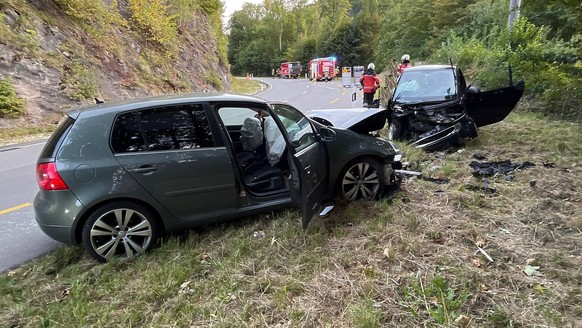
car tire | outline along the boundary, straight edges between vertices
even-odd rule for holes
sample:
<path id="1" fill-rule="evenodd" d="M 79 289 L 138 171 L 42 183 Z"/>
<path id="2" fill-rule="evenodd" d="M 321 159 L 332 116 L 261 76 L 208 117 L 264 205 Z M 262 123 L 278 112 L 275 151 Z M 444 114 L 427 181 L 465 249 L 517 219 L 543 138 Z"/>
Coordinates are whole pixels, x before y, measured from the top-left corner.
<path id="1" fill-rule="evenodd" d="M 383 172 L 379 163 L 375 160 L 368 158 L 363 158 L 350 162 L 344 169 L 340 175 L 338 181 L 338 195 L 341 200 L 349 201 L 378 199 L 382 194 L 383 190 Z"/>
<path id="2" fill-rule="evenodd" d="M 388 130 L 388 138 L 390 141 L 395 140 L 397 140 L 401 138 L 402 128 L 402 123 L 400 119 L 394 118 L 391 120 Z"/>
<path id="3" fill-rule="evenodd" d="M 119 201 L 101 206 L 91 213 L 83 227 L 82 234 L 82 243 L 87 252 L 96 260 L 100 262 L 106 262 L 114 258 L 132 258 L 150 249 L 156 244 L 160 231 L 158 223 L 158 216 L 150 209 L 142 205 L 136 203 L 125 201 Z"/>

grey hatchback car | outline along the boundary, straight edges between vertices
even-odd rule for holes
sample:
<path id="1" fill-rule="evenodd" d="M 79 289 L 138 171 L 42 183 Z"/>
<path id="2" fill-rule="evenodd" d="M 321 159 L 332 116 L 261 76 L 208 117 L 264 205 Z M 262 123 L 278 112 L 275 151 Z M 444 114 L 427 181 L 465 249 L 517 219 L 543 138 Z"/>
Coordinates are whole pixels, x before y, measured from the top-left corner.
<path id="1" fill-rule="evenodd" d="M 395 173 L 400 167 L 400 153 L 394 144 L 366 132 L 384 122 L 386 111 L 371 112 L 352 122 L 355 129 L 325 126 L 312 120 L 289 104 L 269 102 L 252 96 L 194 94 L 153 97 L 145 99 L 104 103 L 68 112 L 43 149 L 37 163 L 37 178 L 40 189 L 34 201 L 35 216 L 40 227 L 49 237 L 67 244 L 82 244 L 88 253 L 98 261 L 105 262 L 114 257 L 132 257 L 153 247 L 163 233 L 187 229 L 201 224 L 251 215 L 294 205 L 302 209 L 302 223 L 305 228 L 324 202 L 340 198 L 351 200 L 379 197 L 399 184 Z"/>

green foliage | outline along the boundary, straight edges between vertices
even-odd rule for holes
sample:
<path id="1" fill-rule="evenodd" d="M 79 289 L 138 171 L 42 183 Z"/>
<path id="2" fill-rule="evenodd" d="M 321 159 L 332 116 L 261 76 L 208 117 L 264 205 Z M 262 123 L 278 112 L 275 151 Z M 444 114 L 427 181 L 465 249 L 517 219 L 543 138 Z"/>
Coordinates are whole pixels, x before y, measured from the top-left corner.
<path id="1" fill-rule="evenodd" d="M 383 327 L 382 322 L 383 314 L 381 310 L 377 308 L 375 308 L 373 300 L 365 300 L 364 302 L 350 305 L 347 310 L 348 319 L 352 327 L 370 328 Z"/>
<path id="2" fill-rule="evenodd" d="M 538 109 L 546 113 L 558 116 L 573 117 L 580 115 L 578 108 L 582 100 L 579 89 L 582 84 L 582 72 L 578 67 L 580 60 L 577 55 L 581 49 L 572 42 L 564 42 L 558 39 L 548 39 L 548 29 L 537 27 L 524 18 L 515 24 L 511 32 L 506 29 L 493 29 L 487 38 L 467 37 L 451 34 L 446 45 L 441 47 L 431 59 L 435 62 L 447 62 L 450 57 L 455 63 L 464 69 L 469 77 L 476 80 L 477 84 L 486 89 L 490 89 L 503 86 L 508 84 L 508 64 L 511 65 L 515 79 L 524 79 L 526 83 L 526 94 L 530 97 L 535 96 L 538 101 Z"/>
<path id="3" fill-rule="evenodd" d="M 64 81 L 71 89 L 71 95 L 74 99 L 81 100 L 92 98 L 98 95 L 98 77 L 95 72 L 78 61 L 74 61 L 71 65 L 65 67 L 65 74 Z"/>
<path id="4" fill-rule="evenodd" d="M 221 81 L 219 76 L 213 71 L 209 71 L 205 76 L 205 80 L 213 86 L 216 90 L 220 91 L 224 88 L 223 87 L 222 81 Z"/>
<path id="5" fill-rule="evenodd" d="M 359 51 L 364 50 L 364 58 L 373 51 L 374 47 L 368 45 L 375 42 L 374 31 L 380 27 L 368 17 L 365 33 L 367 44 L 361 45 L 362 34 L 354 19 L 350 15 L 351 3 L 346 0 L 319 0 L 311 3 L 305 0 L 297 1 L 266 1 L 261 5 L 245 4 L 241 10 L 234 13 L 229 23 L 230 28 L 228 58 L 232 66 L 233 74 L 244 74 L 249 71 L 259 75 L 270 75 L 272 69 L 279 66 L 282 61 L 300 61 L 304 66 L 311 58 L 334 55 L 347 63 L 360 61 L 362 57 Z M 378 1 L 366 1 L 366 6 L 358 6 L 359 10 L 368 13 L 365 9 Z"/>
<path id="6" fill-rule="evenodd" d="M 469 295 L 465 292 L 459 292 L 450 286 L 448 281 L 444 277 L 437 276 L 424 284 L 421 279 L 415 281 L 409 286 L 403 288 L 402 295 L 407 305 L 408 310 L 415 315 L 419 315 L 423 310 L 427 310 L 429 316 L 439 324 L 450 324 L 458 317 L 460 308 L 465 302 Z"/>
<path id="7" fill-rule="evenodd" d="M 218 14 L 220 15 L 222 11 L 222 4 L 220 0 L 197 0 L 197 2 L 199 6 L 207 15 L 212 16 Z"/>
<path id="8" fill-rule="evenodd" d="M 14 88 L 13 83 L 11 78 L 6 78 L 2 77 L 0 80 L 0 117 L 11 118 L 17 118 L 21 116 L 25 113 L 24 100 L 18 97 Z"/>
<path id="9" fill-rule="evenodd" d="M 499 308 L 497 308 L 488 318 L 489 322 L 495 327 L 521 327 L 521 324 L 517 323 L 513 321 L 511 316 L 503 311 L 503 309 Z"/>
<path id="10" fill-rule="evenodd" d="M 582 2 L 574 0 L 547 0 L 543 1 L 524 1 L 522 5 L 522 13 L 530 21 L 537 26 L 544 26 L 549 28 L 549 36 L 552 38 L 557 37 L 566 40 L 570 40 L 582 31 Z"/>
<path id="11" fill-rule="evenodd" d="M 30 54 L 31 55 L 35 55 L 39 49 L 40 43 L 39 37 L 33 24 L 30 19 L 28 10 L 18 8 L 12 1 L 7 1 L 0 5 L 0 8 L 9 7 L 15 10 L 18 9 L 19 14 L 18 14 L 16 19 L 4 19 L 4 13 L 0 10 L 0 40 L 5 44 L 13 46 Z"/>
<path id="12" fill-rule="evenodd" d="M 78 20 L 79 21 L 93 26 L 100 30 L 104 29 L 109 32 L 113 26 L 125 26 L 126 22 L 122 18 L 117 10 L 118 4 L 117 0 L 112 0 L 109 5 L 102 1 L 86 0 L 54 0 L 55 4 L 60 8 L 68 15 Z"/>
<path id="13" fill-rule="evenodd" d="M 208 15 L 211 25 L 211 32 L 217 41 L 217 45 L 219 53 L 219 59 L 223 64 L 227 64 L 228 61 L 227 56 L 228 39 L 227 38 L 223 31 L 222 20 L 222 10 L 223 12 L 222 2 L 219 0 L 199 0 L 199 4 L 202 10 Z"/>
<path id="14" fill-rule="evenodd" d="M 391 64 L 393 58 L 398 60 L 403 53 L 411 54 L 413 63 L 448 63 L 450 58 L 464 70 L 467 76 L 486 89 L 504 86 L 508 83 L 508 65 L 512 67 L 515 81 L 523 78 L 526 82 L 526 93 L 524 99 L 532 110 L 567 117 L 582 117 L 578 108 L 582 102 L 582 22 L 582 4 L 578 1 L 561 1 L 557 0 L 523 3 L 522 20 L 516 23 L 511 34 L 507 30 L 508 2 L 493 0 L 469 0 L 460 5 L 456 0 L 413 0 L 405 2 L 394 0 L 347 0 L 287 1 L 264 1 L 262 5 L 247 4 L 231 16 L 228 55 L 232 73 L 243 76 L 246 72 L 267 75 L 283 61 L 299 60 L 304 66 L 311 58 L 334 55 L 338 57 L 340 66 L 364 65 L 373 60 L 380 72 Z"/>
<path id="15" fill-rule="evenodd" d="M 193 17 L 193 12 L 198 9 L 198 0 L 169 0 L 172 8 L 172 12 L 176 15 L 177 19 L 177 26 L 180 28 L 184 26 L 186 22 L 190 21 Z"/>
<path id="16" fill-rule="evenodd" d="M 131 21 L 139 32 L 143 34 L 148 41 L 155 42 L 163 46 L 168 47 L 175 45 L 178 37 L 177 32 L 176 15 L 170 14 L 170 6 L 163 0 L 129 0 L 129 6 L 132 12 Z"/>

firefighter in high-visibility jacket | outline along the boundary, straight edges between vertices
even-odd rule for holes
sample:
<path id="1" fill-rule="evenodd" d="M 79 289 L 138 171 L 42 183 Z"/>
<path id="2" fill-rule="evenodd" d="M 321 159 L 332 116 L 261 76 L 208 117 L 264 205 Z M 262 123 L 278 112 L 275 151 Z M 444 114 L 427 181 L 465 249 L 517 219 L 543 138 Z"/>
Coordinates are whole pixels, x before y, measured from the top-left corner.
<path id="1" fill-rule="evenodd" d="M 375 71 L 375 65 L 372 63 L 370 63 L 367 68 L 365 74 L 360 78 L 359 82 L 363 87 L 363 91 L 364 95 L 363 100 L 364 106 L 372 106 L 374 101 L 374 95 L 377 89 L 380 85 L 380 80 L 378 76 Z"/>
<path id="2" fill-rule="evenodd" d="M 397 69 L 399 74 L 403 74 L 402 73 L 406 68 L 411 67 L 412 67 L 412 64 L 410 62 L 410 56 L 407 54 L 406 54 L 401 57 L 401 62 L 398 66 Z"/>

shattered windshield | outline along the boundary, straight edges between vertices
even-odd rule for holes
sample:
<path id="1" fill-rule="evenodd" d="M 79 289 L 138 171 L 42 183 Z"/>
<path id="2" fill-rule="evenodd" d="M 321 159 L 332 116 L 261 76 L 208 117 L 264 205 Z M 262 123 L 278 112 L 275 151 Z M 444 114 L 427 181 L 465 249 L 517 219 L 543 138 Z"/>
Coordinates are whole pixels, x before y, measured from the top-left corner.
<path id="1" fill-rule="evenodd" d="M 444 68 L 442 69 L 434 69 L 421 71 L 405 70 L 400 78 L 397 86 L 394 92 L 394 100 L 400 103 L 436 102 L 450 100 L 457 98 L 453 68 Z"/>

